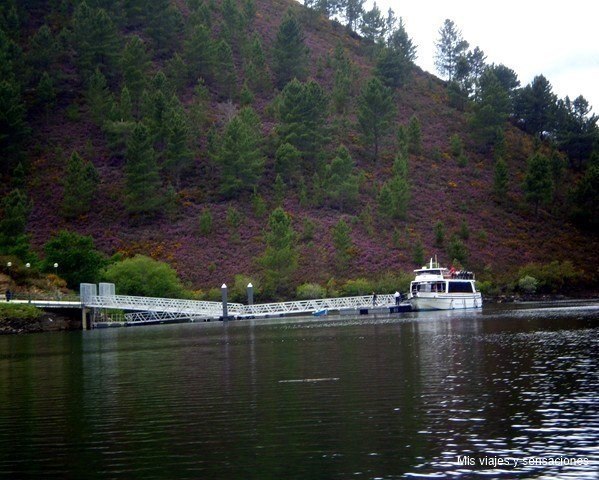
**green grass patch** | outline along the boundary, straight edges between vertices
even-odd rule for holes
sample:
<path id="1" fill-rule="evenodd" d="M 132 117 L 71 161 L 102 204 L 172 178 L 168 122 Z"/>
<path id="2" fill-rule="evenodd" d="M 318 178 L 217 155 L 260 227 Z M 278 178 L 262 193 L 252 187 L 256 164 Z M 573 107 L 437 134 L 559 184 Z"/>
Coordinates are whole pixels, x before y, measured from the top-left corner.
<path id="1" fill-rule="evenodd" d="M 27 304 L 17 304 L 5 303 L 0 305 L 0 321 L 3 321 L 11 319 L 19 319 L 34 320 L 39 318 L 43 315 L 43 311 L 34 306 Z"/>

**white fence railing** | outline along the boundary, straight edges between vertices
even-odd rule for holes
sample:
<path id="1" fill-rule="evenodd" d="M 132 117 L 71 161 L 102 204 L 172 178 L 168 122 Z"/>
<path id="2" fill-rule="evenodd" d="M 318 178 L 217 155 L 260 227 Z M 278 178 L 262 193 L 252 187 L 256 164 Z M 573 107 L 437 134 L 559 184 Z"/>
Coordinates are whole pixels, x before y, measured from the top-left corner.
<path id="1" fill-rule="evenodd" d="M 116 295 L 90 295 L 87 299 L 86 306 L 92 308 L 123 310 L 134 311 L 126 315 L 127 321 L 142 322 L 183 318 L 220 318 L 223 313 L 222 302 L 216 302 Z M 326 310 L 359 309 L 373 306 L 373 295 L 320 299 L 250 305 L 244 305 L 237 303 L 227 303 L 228 316 L 242 318 L 252 317 L 310 313 Z M 376 299 L 376 306 L 391 305 L 394 301 L 393 295 L 378 295 Z"/>

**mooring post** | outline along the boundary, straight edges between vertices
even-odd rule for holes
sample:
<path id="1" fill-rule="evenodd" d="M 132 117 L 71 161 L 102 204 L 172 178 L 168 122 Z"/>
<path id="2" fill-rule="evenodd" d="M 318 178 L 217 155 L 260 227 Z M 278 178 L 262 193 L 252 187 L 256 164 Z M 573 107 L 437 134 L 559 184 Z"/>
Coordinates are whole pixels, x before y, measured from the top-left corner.
<path id="1" fill-rule="evenodd" d="M 89 310 L 84 306 L 82 306 L 82 330 L 89 330 L 88 316 L 88 312 Z"/>
<path id="2" fill-rule="evenodd" d="M 254 293 L 254 289 L 252 283 L 248 283 L 247 288 L 247 293 L 248 305 L 253 305 L 254 299 L 253 297 Z"/>
<path id="3" fill-rule="evenodd" d="M 223 321 L 227 321 L 228 319 L 227 297 L 227 288 L 226 284 L 223 283 L 222 287 L 221 285 L 222 303 L 223 317 Z"/>

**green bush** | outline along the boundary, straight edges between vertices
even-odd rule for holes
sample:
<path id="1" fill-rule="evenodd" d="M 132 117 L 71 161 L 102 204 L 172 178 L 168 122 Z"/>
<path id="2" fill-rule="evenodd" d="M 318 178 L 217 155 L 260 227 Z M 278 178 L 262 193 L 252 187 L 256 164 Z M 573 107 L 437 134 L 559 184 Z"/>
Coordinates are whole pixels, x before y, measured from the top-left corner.
<path id="1" fill-rule="evenodd" d="M 402 272 L 397 273 L 388 273 L 373 282 L 373 290 L 382 294 L 391 294 L 396 291 L 405 292 L 409 291 L 409 285 L 413 277 L 413 273 Z"/>
<path id="2" fill-rule="evenodd" d="M 326 298 L 327 294 L 326 288 L 325 288 L 318 284 L 312 283 L 306 283 L 297 287 L 296 292 L 296 297 L 301 300 L 317 299 Z"/>
<path id="3" fill-rule="evenodd" d="M 11 319 L 19 319 L 34 320 L 39 318 L 43 315 L 43 311 L 34 306 L 27 304 L 15 304 L 7 303 L 5 304 L 0 304 L 0 321 L 3 321 Z"/>
<path id="4" fill-rule="evenodd" d="M 174 298 L 189 298 L 189 293 L 185 291 L 174 269 L 167 264 L 142 255 L 136 256 L 111 265 L 104 271 L 104 279 L 109 282 L 114 283 L 118 294 L 153 297 Z"/>
<path id="5" fill-rule="evenodd" d="M 518 283 L 518 287 L 522 292 L 530 294 L 536 292 L 539 283 L 536 278 L 531 276 L 527 275 L 519 279 Z"/>
<path id="6" fill-rule="evenodd" d="M 373 283 L 366 279 L 362 278 L 360 278 L 353 280 L 348 280 L 341 288 L 339 293 L 343 296 L 357 296 L 368 295 L 374 291 L 374 287 Z"/>
<path id="7" fill-rule="evenodd" d="M 569 261 L 561 262 L 557 260 L 547 264 L 529 264 L 521 268 L 518 273 L 518 279 L 528 276 L 533 277 L 538 280 L 538 293 L 556 293 L 576 287 L 582 279 L 583 273 L 575 268 L 573 264 Z"/>

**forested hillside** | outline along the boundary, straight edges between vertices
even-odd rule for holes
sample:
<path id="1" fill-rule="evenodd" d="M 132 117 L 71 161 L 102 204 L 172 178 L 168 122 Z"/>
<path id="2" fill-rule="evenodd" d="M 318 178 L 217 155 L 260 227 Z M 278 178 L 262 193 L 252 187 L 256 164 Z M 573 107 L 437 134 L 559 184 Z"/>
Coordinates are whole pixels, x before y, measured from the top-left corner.
<path id="1" fill-rule="evenodd" d="M 487 64 L 483 50 L 471 47 L 451 20 L 440 26 L 436 62 L 440 79 L 414 65 L 418 52 L 397 12 L 364 11 L 363 1 L 296 3 L 290 0 L 7 0 L 0 8 L 0 142 L 1 160 L 0 251 L 9 276 L 30 274 L 22 265 L 63 278 L 72 289 L 81 281 L 117 280 L 134 276 L 133 270 L 151 268 L 139 254 L 168 264 L 197 296 L 225 283 L 243 285 L 251 279 L 265 298 L 356 293 L 372 288 L 396 288 L 402 275 L 436 254 L 444 264 L 459 264 L 477 271 L 489 291 L 531 286 L 520 280 L 531 276 L 539 289 L 596 288 L 598 279 L 599 137 L 596 118 L 584 97 L 558 99 L 541 71 L 530 85 L 521 85 L 515 72 L 505 65 Z M 164 265 L 163 278 L 175 273 Z"/>

